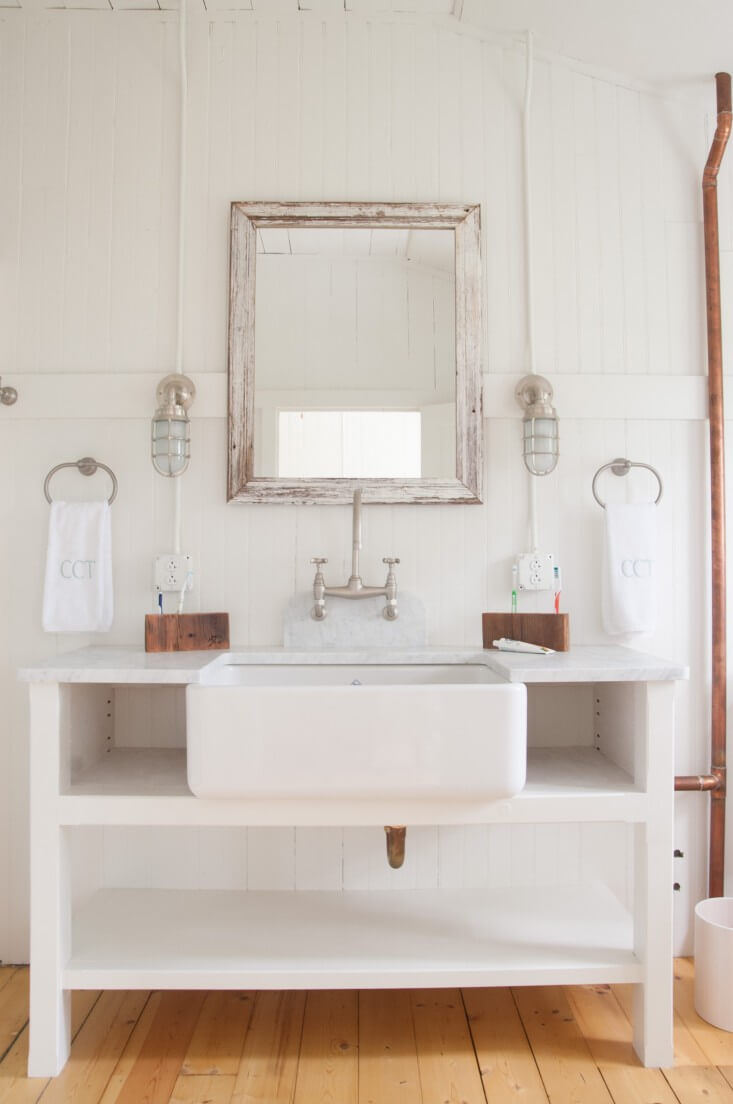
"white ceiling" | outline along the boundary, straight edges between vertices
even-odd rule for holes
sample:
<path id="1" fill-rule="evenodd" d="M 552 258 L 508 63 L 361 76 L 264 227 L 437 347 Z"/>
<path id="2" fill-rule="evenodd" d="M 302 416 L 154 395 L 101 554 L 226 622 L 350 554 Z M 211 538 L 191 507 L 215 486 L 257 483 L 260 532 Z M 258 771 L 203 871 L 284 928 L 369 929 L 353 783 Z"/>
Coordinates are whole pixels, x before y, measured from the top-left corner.
<path id="1" fill-rule="evenodd" d="M 461 0 L 457 0 L 456 11 L 465 22 L 497 32 L 509 32 L 524 35 L 528 27 L 532 30 L 536 49 L 550 51 L 666 87 L 711 85 L 716 71 L 733 69 L 733 0 Z"/>

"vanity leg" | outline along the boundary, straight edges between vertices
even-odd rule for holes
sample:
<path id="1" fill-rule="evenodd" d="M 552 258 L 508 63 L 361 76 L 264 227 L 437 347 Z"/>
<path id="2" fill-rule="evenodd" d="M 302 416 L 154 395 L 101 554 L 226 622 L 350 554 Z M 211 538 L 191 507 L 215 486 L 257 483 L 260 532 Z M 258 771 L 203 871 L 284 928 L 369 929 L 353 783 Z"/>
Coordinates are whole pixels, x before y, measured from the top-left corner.
<path id="1" fill-rule="evenodd" d="M 644 1066 L 665 1067 L 673 1066 L 673 880 L 674 758 L 673 752 L 674 688 L 673 683 L 648 683 L 646 689 L 642 722 L 646 730 L 636 742 L 639 758 L 636 765 L 637 779 L 644 781 L 649 797 L 648 822 L 635 827 L 634 882 L 634 945 L 636 954 L 644 966 L 644 982 L 635 986 L 633 1008 L 633 1046 Z"/>
<path id="2" fill-rule="evenodd" d="M 31 686 L 31 935 L 29 1076 L 56 1076 L 65 1065 L 70 1049 L 70 991 L 62 989 L 62 976 L 70 951 L 70 890 L 68 844 L 65 831 L 58 824 L 58 801 L 61 757 L 64 753 L 61 740 L 62 702 L 67 689 L 56 684 L 39 684 Z"/>

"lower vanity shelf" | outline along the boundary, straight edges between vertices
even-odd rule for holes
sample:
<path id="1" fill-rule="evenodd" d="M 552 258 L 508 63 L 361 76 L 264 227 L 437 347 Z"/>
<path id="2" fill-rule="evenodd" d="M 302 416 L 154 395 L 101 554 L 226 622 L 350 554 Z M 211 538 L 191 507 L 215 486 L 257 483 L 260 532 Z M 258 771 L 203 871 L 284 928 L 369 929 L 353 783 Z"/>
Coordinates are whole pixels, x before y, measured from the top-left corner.
<path id="1" fill-rule="evenodd" d="M 71 957 L 63 973 L 63 988 L 241 989 L 370 988 L 640 982 L 643 978 L 642 966 L 634 953 L 631 916 L 606 887 L 598 885 L 506 888 L 483 890 L 380 892 L 292 892 L 102 889 L 73 917 Z"/>

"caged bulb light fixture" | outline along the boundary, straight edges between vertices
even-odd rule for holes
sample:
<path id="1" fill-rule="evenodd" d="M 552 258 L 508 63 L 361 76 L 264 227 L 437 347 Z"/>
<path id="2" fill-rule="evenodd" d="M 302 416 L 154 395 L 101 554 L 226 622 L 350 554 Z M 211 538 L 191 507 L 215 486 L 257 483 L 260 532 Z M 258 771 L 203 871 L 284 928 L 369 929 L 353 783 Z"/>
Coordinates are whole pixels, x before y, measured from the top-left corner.
<path id="1" fill-rule="evenodd" d="M 557 413 L 552 405 L 553 389 L 549 381 L 540 375 L 532 374 L 522 377 L 515 390 L 516 399 L 524 411 L 523 428 L 523 456 L 525 464 L 530 473 L 538 476 L 550 474 L 556 467 L 559 456 L 559 434 Z"/>
<path id="2" fill-rule="evenodd" d="M 178 477 L 186 471 L 190 460 L 190 423 L 187 411 L 195 398 L 195 386 L 190 378 L 181 374 L 169 374 L 159 384 L 156 391 L 157 408 L 152 420 L 151 435 L 151 453 L 153 465 L 159 474 L 169 477 Z"/>

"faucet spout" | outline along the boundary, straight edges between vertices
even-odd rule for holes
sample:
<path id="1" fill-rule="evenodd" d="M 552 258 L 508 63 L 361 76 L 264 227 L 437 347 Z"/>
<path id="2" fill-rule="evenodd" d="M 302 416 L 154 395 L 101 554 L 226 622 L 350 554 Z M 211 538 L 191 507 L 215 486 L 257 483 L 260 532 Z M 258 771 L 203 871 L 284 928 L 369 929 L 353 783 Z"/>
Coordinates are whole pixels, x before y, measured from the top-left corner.
<path id="1" fill-rule="evenodd" d="M 328 561 L 324 558 L 319 557 L 311 559 L 311 563 L 316 565 L 316 572 L 313 585 L 314 605 L 310 614 L 315 620 L 322 621 L 326 616 L 325 598 L 330 596 L 351 599 L 363 599 L 382 595 L 386 599 L 383 615 L 387 620 L 394 621 L 398 618 L 397 595 L 397 582 L 393 566 L 401 561 L 397 558 L 384 558 L 383 562 L 389 565 L 387 578 L 384 587 L 364 586 L 359 573 L 359 554 L 362 542 L 361 517 L 362 492 L 358 488 L 353 495 L 352 518 L 352 573 L 346 585 L 331 587 L 327 586 L 320 566 Z"/>

